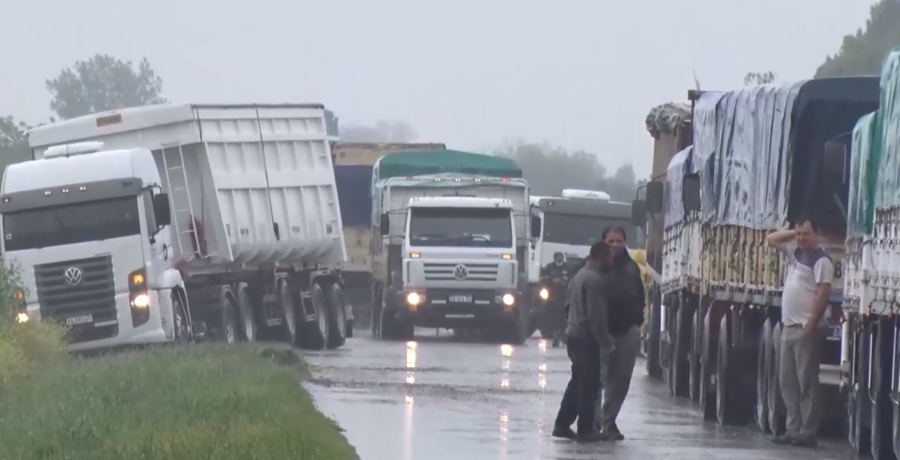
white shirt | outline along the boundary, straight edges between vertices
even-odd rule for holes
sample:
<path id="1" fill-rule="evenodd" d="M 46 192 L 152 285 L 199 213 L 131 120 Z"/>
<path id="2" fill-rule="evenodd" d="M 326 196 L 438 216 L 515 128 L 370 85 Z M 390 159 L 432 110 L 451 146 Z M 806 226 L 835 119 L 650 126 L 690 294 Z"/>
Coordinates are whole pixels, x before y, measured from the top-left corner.
<path id="1" fill-rule="evenodd" d="M 794 241 L 777 247 L 787 256 L 788 267 L 784 282 L 784 287 L 782 297 L 782 323 L 786 326 L 798 325 L 803 326 L 808 322 L 813 312 L 816 289 L 819 284 L 831 284 L 834 276 L 834 265 L 827 253 L 821 247 L 808 251 L 801 251 Z M 823 314 L 822 321 L 824 325 L 825 319 Z"/>

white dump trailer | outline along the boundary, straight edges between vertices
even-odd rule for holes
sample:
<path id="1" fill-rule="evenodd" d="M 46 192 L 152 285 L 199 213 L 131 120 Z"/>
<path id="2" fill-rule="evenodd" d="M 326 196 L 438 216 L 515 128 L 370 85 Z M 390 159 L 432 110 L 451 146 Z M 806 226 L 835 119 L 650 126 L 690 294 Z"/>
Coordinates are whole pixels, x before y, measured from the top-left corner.
<path id="1" fill-rule="evenodd" d="M 188 340 L 210 335 L 228 342 L 256 340 L 258 332 L 312 349 L 341 346 L 352 333 L 353 311 L 344 299 L 339 272 L 332 270 L 347 258 L 329 143 L 335 138 L 328 111 L 320 104 L 244 105 L 165 104 L 90 115 L 34 129 L 29 138 L 34 161 L 11 165 L 5 171 L 0 208 L 6 260 L 22 272 L 23 286 L 19 316 L 22 321 L 45 318 L 69 325 L 71 347 L 76 350 L 142 343 Z"/>

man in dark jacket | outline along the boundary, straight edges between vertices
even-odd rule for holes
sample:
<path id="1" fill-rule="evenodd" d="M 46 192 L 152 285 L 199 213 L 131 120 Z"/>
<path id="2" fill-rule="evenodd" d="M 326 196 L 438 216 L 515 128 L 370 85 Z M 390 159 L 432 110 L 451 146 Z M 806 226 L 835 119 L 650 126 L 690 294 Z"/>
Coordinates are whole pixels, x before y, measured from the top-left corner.
<path id="1" fill-rule="evenodd" d="M 614 352 L 613 340 L 608 330 L 607 291 L 605 277 L 612 265 L 612 251 L 604 242 L 597 242 L 591 248 L 589 257 L 591 261 L 575 275 L 568 289 L 566 340 L 567 353 L 572 363 L 572 374 L 561 403 L 552 436 L 573 439 L 582 442 L 595 442 L 605 439 L 600 433 L 595 431 L 594 420 L 595 411 L 594 402 L 600 387 L 600 359 L 602 355 Z M 577 420 L 577 435 L 570 427 Z"/>
<path id="2" fill-rule="evenodd" d="M 554 253 L 554 260 L 543 268 L 543 273 L 542 280 L 545 284 L 548 294 L 545 311 L 547 315 L 545 319 L 553 330 L 552 347 L 559 347 L 565 329 L 567 320 L 565 311 L 567 288 L 569 281 L 569 276 L 568 267 L 565 261 L 565 255 L 561 252 Z"/>
<path id="3" fill-rule="evenodd" d="M 637 357 L 640 351 L 641 341 L 640 329 L 644 321 L 645 292 L 639 267 L 630 257 L 625 244 L 625 231 L 622 227 L 614 226 L 603 230 L 602 240 L 611 247 L 614 254 L 614 264 L 606 278 L 611 288 L 609 292 L 608 325 L 615 348 L 614 352 L 601 358 L 602 393 L 597 396 L 595 421 L 597 427 L 608 439 L 621 440 L 625 437 L 616 425 L 616 420 L 627 395 Z"/>

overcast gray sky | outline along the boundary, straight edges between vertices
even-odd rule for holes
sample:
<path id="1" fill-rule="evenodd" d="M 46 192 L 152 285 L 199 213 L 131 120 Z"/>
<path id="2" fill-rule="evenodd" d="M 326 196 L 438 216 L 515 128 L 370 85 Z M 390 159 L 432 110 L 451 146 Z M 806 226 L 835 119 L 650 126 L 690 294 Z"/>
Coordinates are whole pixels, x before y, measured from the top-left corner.
<path id="1" fill-rule="evenodd" d="M 1 0 L 0 41 L 5 44 L 0 75 L 0 112 L 32 123 L 47 119 L 51 113 L 44 81 L 78 60 L 100 52 L 135 61 L 146 56 L 164 81 L 164 96 L 179 102 L 323 102 L 345 122 L 369 123 L 382 119 L 407 121 L 419 132 L 421 141 L 445 142 L 458 149 L 489 150 L 506 139 L 547 142 L 596 153 L 609 169 L 632 161 L 640 178 L 649 173 L 651 139 L 644 128 L 644 117 L 653 106 L 673 100 L 683 102 L 696 72 L 704 89 L 729 89 L 741 85 L 746 71 L 775 71 L 781 81 L 809 78 L 826 55 L 838 51 L 843 36 L 864 24 L 874 0 L 267 0 L 242 1 L 202 0 L 33 0 L 25 1 Z"/>

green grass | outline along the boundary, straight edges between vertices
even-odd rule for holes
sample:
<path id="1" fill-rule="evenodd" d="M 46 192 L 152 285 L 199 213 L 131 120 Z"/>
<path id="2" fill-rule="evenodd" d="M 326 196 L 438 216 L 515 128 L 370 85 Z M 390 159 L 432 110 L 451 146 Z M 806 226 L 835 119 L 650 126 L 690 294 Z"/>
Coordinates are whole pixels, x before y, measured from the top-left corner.
<path id="1" fill-rule="evenodd" d="M 140 459 L 190 460 L 311 459 L 321 460 L 356 459 L 356 453 L 339 432 L 339 428 L 316 409 L 300 382 L 306 371 L 304 363 L 284 364 L 262 356 L 263 347 L 251 346 L 238 347 L 200 346 L 158 348 L 85 359 L 73 359 L 46 352 L 39 366 L 33 358 L 35 346 L 15 347 L 23 340 L 11 336 L 8 328 L 0 328 L 0 366 L 10 362 L 9 367 L 0 367 L 0 459 L 32 460 L 107 460 Z"/>

